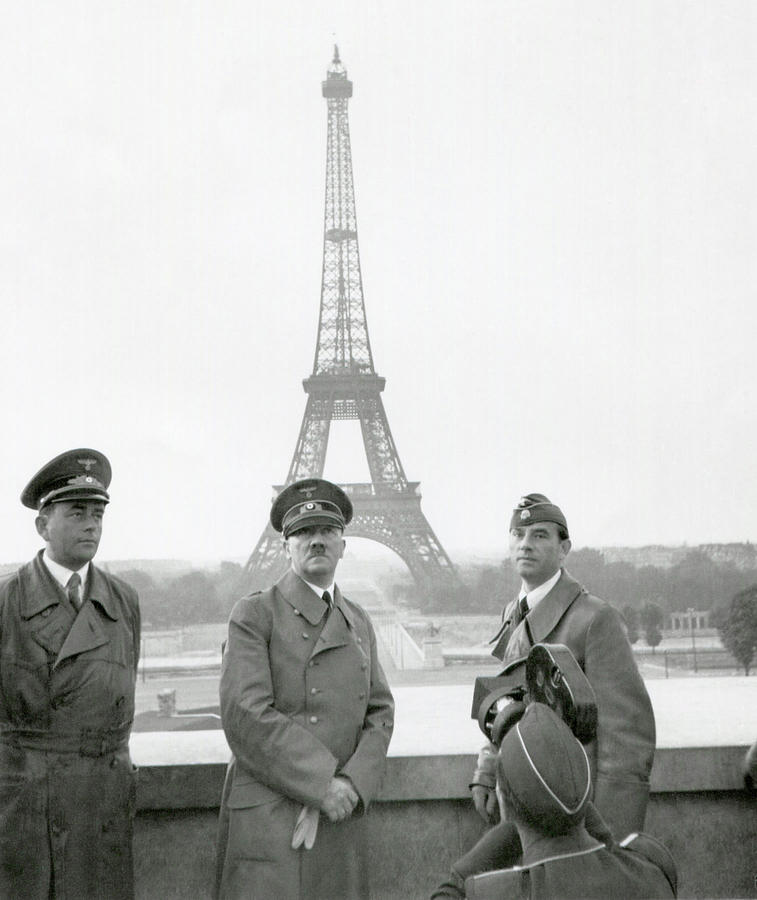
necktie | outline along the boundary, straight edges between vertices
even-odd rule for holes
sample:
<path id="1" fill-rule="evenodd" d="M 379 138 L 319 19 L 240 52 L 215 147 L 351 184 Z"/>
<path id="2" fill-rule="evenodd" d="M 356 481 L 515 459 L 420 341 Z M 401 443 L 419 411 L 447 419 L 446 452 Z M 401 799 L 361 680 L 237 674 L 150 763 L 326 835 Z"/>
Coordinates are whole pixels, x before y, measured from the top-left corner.
<path id="1" fill-rule="evenodd" d="M 323 601 L 325 602 L 327 606 L 329 611 L 332 609 L 333 601 L 329 591 L 325 591 L 322 596 Z"/>
<path id="2" fill-rule="evenodd" d="M 67 583 L 67 596 L 76 610 L 80 609 L 81 603 L 80 589 L 81 583 L 81 579 L 79 573 L 73 573 Z"/>
<path id="3" fill-rule="evenodd" d="M 519 611 L 521 620 L 525 618 L 529 610 L 529 608 L 526 595 L 520 599 L 519 604 Z"/>

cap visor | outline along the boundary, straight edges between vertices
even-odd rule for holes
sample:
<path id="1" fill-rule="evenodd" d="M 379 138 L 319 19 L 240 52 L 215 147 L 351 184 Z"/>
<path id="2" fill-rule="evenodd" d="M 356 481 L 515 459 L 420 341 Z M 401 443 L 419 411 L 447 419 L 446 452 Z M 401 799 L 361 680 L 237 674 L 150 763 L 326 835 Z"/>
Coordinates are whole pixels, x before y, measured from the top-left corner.
<path id="1" fill-rule="evenodd" d="M 344 520 L 337 516 L 328 514 L 320 510 L 311 514 L 305 514 L 298 517 L 292 522 L 287 525 L 284 531 L 284 536 L 287 537 L 294 533 L 305 528 L 315 525 L 322 525 L 335 526 L 344 529 Z"/>

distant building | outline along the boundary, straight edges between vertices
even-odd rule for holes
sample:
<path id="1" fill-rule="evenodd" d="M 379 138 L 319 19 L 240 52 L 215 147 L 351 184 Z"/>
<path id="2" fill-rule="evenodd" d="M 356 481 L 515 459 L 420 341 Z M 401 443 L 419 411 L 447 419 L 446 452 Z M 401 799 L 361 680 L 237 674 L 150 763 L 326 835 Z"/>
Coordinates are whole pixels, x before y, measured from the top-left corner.
<path id="1" fill-rule="evenodd" d="M 689 609 L 681 612 L 674 612 L 670 614 L 670 629 L 673 635 L 687 635 L 693 632 L 702 631 L 710 628 L 709 620 L 710 616 L 710 611 L 701 611 Z"/>
<path id="2" fill-rule="evenodd" d="M 639 547 L 604 547 L 600 549 L 606 563 L 619 562 L 627 562 L 637 567 L 652 566 L 659 568 L 669 568 L 683 560 L 690 551 L 696 550 L 708 556 L 715 563 L 725 566 L 732 566 L 740 570 L 753 569 L 757 568 L 757 547 L 749 542 L 744 543 L 708 544 L 672 547 L 660 545 L 650 545 Z"/>

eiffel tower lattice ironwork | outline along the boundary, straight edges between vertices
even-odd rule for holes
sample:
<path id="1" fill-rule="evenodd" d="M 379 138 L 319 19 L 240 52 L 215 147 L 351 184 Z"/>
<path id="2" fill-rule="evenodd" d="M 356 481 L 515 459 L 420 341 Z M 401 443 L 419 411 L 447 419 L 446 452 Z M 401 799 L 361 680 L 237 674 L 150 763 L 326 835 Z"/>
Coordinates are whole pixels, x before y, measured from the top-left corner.
<path id="1" fill-rule="evenodd" d="M 285 484 L 307 477 L 322 477 L 332 420 L 359 420 L 371 479 L 369 483 L 341 484 L 353 502 L 354 516 L 346 535 L 372 539 L 390 548 L 404 561 L 424 595 L 443 585 L 454 590 L 463 589 L 455 569 L 421 509 L 419 482 L 408 481 L 398 455 L 381 398 L 386 381 L 375 372 L 367 326 L 359 255 L 347 103 L 353 90 L 335 46 L 333 60 L 321 89 L 328 108 L 325 214 L 320 315 L 313 373 L 302 382 L 308 397 L 300 432 Z M 252 589 L 267 586 L 285 570 L 287 563 L 280 536 L 268 523 L 246 565 L 245 580 Z"/>

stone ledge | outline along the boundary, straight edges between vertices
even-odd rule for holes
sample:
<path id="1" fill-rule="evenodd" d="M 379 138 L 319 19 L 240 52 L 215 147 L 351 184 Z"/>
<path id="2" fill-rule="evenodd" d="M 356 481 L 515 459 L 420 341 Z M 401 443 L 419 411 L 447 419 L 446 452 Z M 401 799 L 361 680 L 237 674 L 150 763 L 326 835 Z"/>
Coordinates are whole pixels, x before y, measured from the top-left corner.
<path id="1" fill-rule="evenodd" d="M 196 732 L 193 736 L 197 742 L 206 739 L 207 750 L 202 761 L 195 763 L 180 762 L 150 763 L 140 766 L 138 782 L 138 807 L 142 810 L 161 810 L 199 808 L 213 808 L 219 805 L 228 756 L 228 749 L 219 757 L 219 732 Z M 705 791 L 733 791 L 742 789 L 742 761 L 747 750 L 746 746 L 722 747 L 662 748 L 657 751 L 651 779 L 652 794 L 683 793 L 697 793 Z M 475 754 L 452 755 L 390 756 L 387 763 L 387 771 L 377 802 L 385 802 L 464 799 L 469 796 L 468 785 L 475 762 Z"/>

